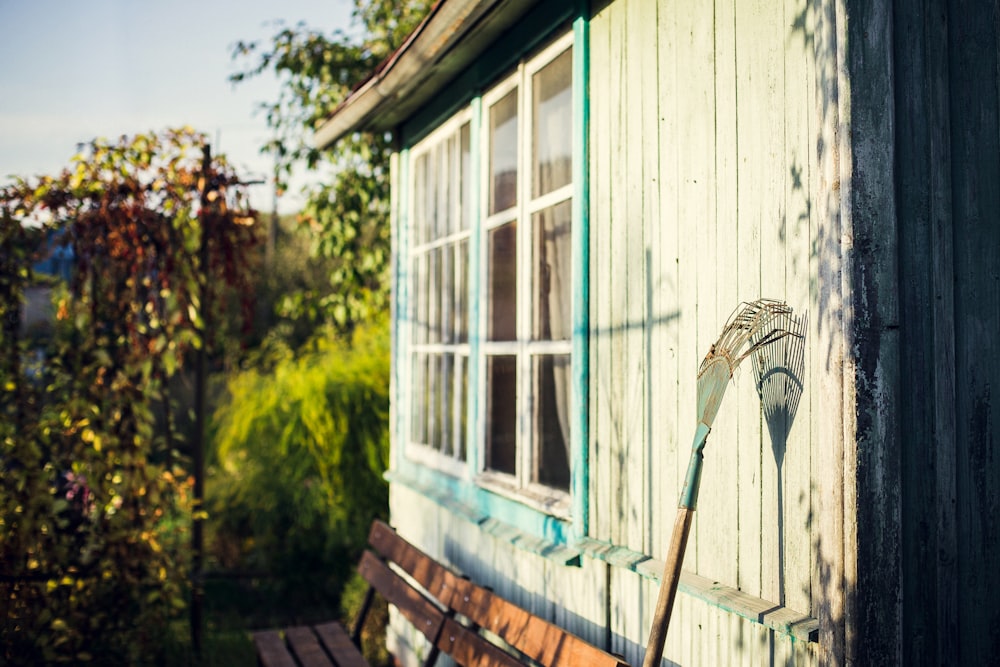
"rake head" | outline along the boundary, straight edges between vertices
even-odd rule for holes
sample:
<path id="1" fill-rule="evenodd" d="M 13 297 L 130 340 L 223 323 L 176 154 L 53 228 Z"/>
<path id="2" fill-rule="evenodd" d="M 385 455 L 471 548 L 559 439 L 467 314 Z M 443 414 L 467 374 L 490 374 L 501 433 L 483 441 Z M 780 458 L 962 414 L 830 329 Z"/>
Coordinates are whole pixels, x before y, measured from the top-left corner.
<path id="1" fill-rule="evenodd" d="M 800 335 L 779 326 L 794 312 L 785 302 L 771 299 L 759 299 L 752 302 L 741 304 L 730 317 L 721 334 L 700 365 L 697 379 L 698 395 L 698 415 L 700 423 L 710 428 L 716 416 L 730 379 L 741 362 L 762 348 L 789 335 Z"/>

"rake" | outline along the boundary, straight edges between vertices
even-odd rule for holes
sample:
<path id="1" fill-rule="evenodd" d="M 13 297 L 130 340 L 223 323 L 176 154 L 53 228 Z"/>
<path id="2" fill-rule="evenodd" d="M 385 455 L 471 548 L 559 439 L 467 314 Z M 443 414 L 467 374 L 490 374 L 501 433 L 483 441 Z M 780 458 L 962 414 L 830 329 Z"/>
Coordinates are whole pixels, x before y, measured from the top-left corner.
<path id="1" fill-rule="evenodd" d="M 645 656 L 643 667 L 654 667 L 659 665 L 680 576 L 681 568 L 692 521 L 696 507 L 702 469 L 704 447 L 729 382 L 740 363 L 764 347 L 788 335 L 796 335 L 778 325 L 791 316 L 792 309 L 781 300 L 759 299 L 753 302 L 741 304 L 728 321 L 717 341 L 713 344 L 700 365 L 697 377 L 697 406 L 698 420 L 686 480 L 681 495 Z"/>

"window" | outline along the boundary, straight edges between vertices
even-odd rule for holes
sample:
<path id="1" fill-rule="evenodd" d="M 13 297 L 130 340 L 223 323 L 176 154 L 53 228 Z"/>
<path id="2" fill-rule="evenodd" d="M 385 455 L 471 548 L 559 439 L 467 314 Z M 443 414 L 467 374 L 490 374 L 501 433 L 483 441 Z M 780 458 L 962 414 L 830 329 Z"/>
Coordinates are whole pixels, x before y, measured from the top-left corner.
<path id="1" fill-rule="evenodd" d="M 571 414 L 573 326 L 572 256 L 573 208 L 572 35 L 567 35 L 517 67 L 517 71 L 485 92 L 481 100 L 445 123 L 410 150 L 410 238 L 409 248 L 410 366 L 409 451 L 423 462 L 476 480 L 479 484 L 558 514 L 568 513 L 571 482 Z M 469 309 L 470 299 L 475 299 L 478 309 Z"/>
<path id="2" fill-rule="evenodd" d="M 448 459 L 461 462 L 467 458 L 466 396 L 468 388 L 469 348 L 469 309 L 468 304 L 469 244 L 472 216 L 470 191 L 471 181 L 470 124 L 466 118 L 443 128 L 414 152 L 412 220 L 413 244 L 410 256 L 410 274 L 413 278 L 412 292 L 411 335 L 411 441 Z"/>
<path id="3" fill-rule="evenodd" d="M 572 295 L 571 237 L 572 229 L 572 50 L 564 44 L 549 49 L 484 96 L 487 208 L 483 222 L 486 251 L 486 331 L 482 348 L 485 367 L 485 420 L 484 469 L 492 481 L 530 493 L 569 493 L 571 477 L 569 397 L 571 379 Z"/>

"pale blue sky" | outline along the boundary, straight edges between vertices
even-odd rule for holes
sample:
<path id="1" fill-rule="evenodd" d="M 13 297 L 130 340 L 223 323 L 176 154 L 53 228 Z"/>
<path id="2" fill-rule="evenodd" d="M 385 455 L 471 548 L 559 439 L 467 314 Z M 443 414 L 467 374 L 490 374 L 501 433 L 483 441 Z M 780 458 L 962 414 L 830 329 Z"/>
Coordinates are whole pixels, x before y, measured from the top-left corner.
<path id="1" fill-rule="evenodd" d="M 294 26 L 299 20 L 325 32 L 350 28 L 351 0 L 242 0 L 226 2 L 219 0 L 0 0 L 0 182 L 7 182 L 11 174 L 26 176 L 54 173 L 67 166 L 80 141 L 187 125 L 204 132 L 247 176 L 262 177 L 270 173 L 270 160 L 256 152 L 268 135 L 263 115 L 255 112 L 259 102 L 276 98 L 278 82 L 270 74 L 234 87 L 226 78 L 237 69 L 229 56 L 236 41 L 269 38 L 276 30 L 275 19 Z M 257 186 L 253 198 L 254 206 L 269 211 L 272 199 L 269 189 Z M 292 191 L 279 205 L 284 212 L 296 210 L 299 202 Z M 302 175 L 293 180 L 293 192 L 307 177 Z"/>

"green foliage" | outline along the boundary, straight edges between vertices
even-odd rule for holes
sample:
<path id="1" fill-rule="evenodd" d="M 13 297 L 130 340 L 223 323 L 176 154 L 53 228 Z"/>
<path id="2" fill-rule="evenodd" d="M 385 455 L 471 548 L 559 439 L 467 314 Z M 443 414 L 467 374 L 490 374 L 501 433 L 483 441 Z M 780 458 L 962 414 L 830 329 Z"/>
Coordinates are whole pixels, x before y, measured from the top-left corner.
<path id="1" fill-rule="evenodd" d="M 308 295 L 301 295 L 302 309 L 322 311 L 325 320 L 344 333 L 388 306 L 390 248 L 388 170 L 389 145 L 387 136 L 359 133 L 341 140 L 334 148 L 322 152 L 310 143 L 314 129 L 348 96 L 353 87 L 370 75 L 381 61 L 398 48 L 426 14 L 431 3 L 426 0 L 383 0 L 368 2 L 356 0 L 354 15 L 362 29 L 357 38 L 339 30 L 328 36 L 301 23 L 292 28 L 284 27 L 266 44 L 241 42 L 235 46 L 233 57 L 245 63 L 245 69 L 231 78 L 237 82 L 270 70 L 285 81 L 279 99 L 262 105 L 275 136 L 262 150 L 277 156 L 277 177 L 283 182 L 295 164 L 302 163 L 311 168 L 321 165 L 329 166 L 334 174 L 330 183 L 310 188 L 302 218 L 316 236 L 313 252 L 335 263 L 330 275 L 331 289 L 310 303 Z"/>
<path id="2" fill-rule="evenodd" d="M 338 591 L 365 541 L 371 518 L 387 514 L 387 486 L 382 477 L 388 462 L 389 328 L 384 319 L 376 324 L 358 327 L 351 338 L 318 337 L 296 355 L 285 352 L 270 371 L 246 370 L 233 375 L 228 382 L 229 397 L 218 409 L 213 420 L 215 451 L 208 486 L 208 507 L 215 555 L 222 565 L 291 576 L 290 586 L 302 586 L 296 575 L 309 579 L 309 586 L 317 586 L 316 575 L 327 576 L 331 591 Z"/>
<path id="3" fill-rule="evenodd" d="M 203 345 L 208 302 L 221 303 L 222 287 L 243 281 L 254 240 L 248 217 L 237 208 L 236 178 L 223 162 L 202 163 L 203 136 L 186 129 L 110 141 L 96 140 L 61 174 L 32 181 L 21 180 L 0 191 L 0 311 L 5 323 L 0 332 L 0 561 L 3 565 L 3 621 L 0 636 L 4 664 L 74 663 L 137 664 L 158 658 L 166 625 L 185 608 L 192 484 L 173 436 L 172 408 L 163 391 L 168 380 L 183 366 L 188 352 Z M 56 318 L 47 340 L 27 340 L 18 319 L 26 288 L 32 283 L 31 263 L 55 242 L 71 246 L 75 259 L 72 282 L 55 290 Z M 24 358 L 43 359 L 30 367 Z"/>

